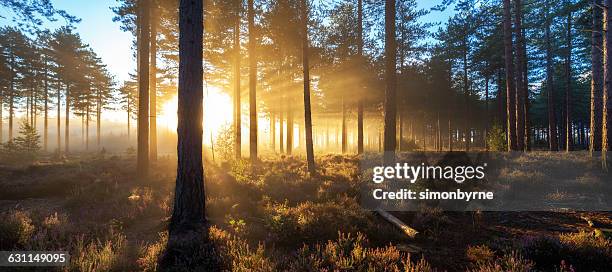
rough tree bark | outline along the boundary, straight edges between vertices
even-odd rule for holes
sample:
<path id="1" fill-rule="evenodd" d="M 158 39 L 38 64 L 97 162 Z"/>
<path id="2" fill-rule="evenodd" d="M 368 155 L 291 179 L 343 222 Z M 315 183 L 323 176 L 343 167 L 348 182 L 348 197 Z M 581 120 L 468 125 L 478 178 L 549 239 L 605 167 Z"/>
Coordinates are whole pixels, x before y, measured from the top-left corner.
<path id="1" fill-rule="evenodd" d="M 503 0 L 504 18 L 503 22 L 504 34 L 504 52 L 505 58 L 506 80 L 506 97 L 507 99 L 506 103 L 508 139 L 508 150 L 513 151 L 517 150 L 516 123 L 515 83 L 514 85 L 515 80 L 513 58 L 512 32 L 510 4 L 510 0 Z"/>
<path id="2" fill-rule="evenodd" d="M 602 66 L 603 58 L 602 54 L 603 44 L 602 11 L 600 7 L 602 6 L 602 0 L 593 0 L 593 11 L 591 41 L 591 54 L 592 74 L 590 100 L 590 127 L 589 150 L 592 157 L 593 152 L 601 150 L 602 108 L 602 101 L 603 75 Z"/>
<path id="3" fill-rule="evenodd" d="M 358 137 L 358 154 L 362 154 L 364 150 L 364 139 L 363 124 L 364 126 L 363 119 L 364 115 L 363 108 L 364 99 L 363 94 L 359 97 L 357 113 Z M 363 0 L 358 0 L 358 27 L 357 25 L 358 31 L 358 57 L 361 65 L 363 50 Z M 360 88 L 364 88 L 361 85 Z"/>
<path id="4" fill-rule="evenodd" d="M 610 7 L 612 4 L 612 0 L 607 0 L 605 5 L 604 14 L 604 24 L 605 34 L 603 39 L 604 49 L 603 53 L 604 59 L 603 72 L 604 76 L 603 97 L 602 118 L 602 166 L 604 170 L 608 170 L 607 152 L 610 146 L 609 132 L 610 126 L 610 96 L 612 84 L 612 54 L 608 54 L 612 45 L 612 31 L 608 31 L 610 26 L 612 23 L 612 16 L 610 16 Z"/>
<path id="5" fill-rule="evenodd" d="M 522 70 L 525 66 L 525 59 L 522 51 L 523 47 L 524 39 L 522 31 L 522 4 L 521 0 L 515 0 L 515 28 L 514 28 L 516 39 L 516 48 L 517 52 L 516 71 L 516 120 L 517 148 L 520 150 L 526 150 L 526 137 L 528 137 L 528 132 L 526 135 L 526 116 L 525 107 L 527 88 L 525 78 L 526 70 Z"/>
<path id="6" fill-rule="evenodd" d="M 150 58 L 149 85 L 149 100 L 150 110 L 149 119 L 150 123 L 149 134 L 150 147 L 149 154 L 151 162 L 157 161 L 157 124 L 156 120 L 157 114 L 157 34 L 157 28 L 159 20 L 157 17 L 158 11 L 155 0 L 151 0 L 150 15 Z"/>
<path id="7" fill-rule="evenodd" d="M 310 97 L 310 89 L 309 66 L 309 54 L 308 25 L 308 6 L 306 0 L 301 0 L 302 18 L 302 28 L 303 56 L 302 54 L 303 62 L 304 98 L 304 109 L 306 148 L 308 170 L 311 175 L 315 175 L 315 166 L 313 145 L 312 132 L 311 106 Z"/>
<path id="8" fill-rule="evenodd" d="M 396 44 L 395 21 L 395 1 L 385 1 L 385 78 L 386 86 L 385 91 L 384 108 L 385 112 L 384 119 L 384 149 L 385 153 L 384 160 L 387 164 L 391 163 L 395 160 L 396 138 L 396 54 Z"/>
<path id="9" fill-rule="evenodd" d="M 241 126 L 241 87 L 240 68 L 241 70 L 240 62 L 241 58 L 240 47 L 240 14 L 241 2 L 240 0 L 236 10 L 236 16 L 234 24 L 233 51 L 234 49 L 234 69 L 233 73 L 234 83 L 234 130 L 235 130 L 234 155 L 236 159 L 240 159 L 242 154 L 241 149 L 241 139 L 242 135 Z"/>
<path id="10" fill-rule="evenodd" d="M 203 16 L 203 0 L 181 0 L 179 8 L 179 72 L 178 95 L 178 119 L 177 134 L 178 138 L 177 151 L 178 160 L 174 207 L 169 228 L 170 237 L 183 235 L 192 232 L 198 233 L 206 223 L 205 212 L 205 194 L 202 155 L 203 121 L 203 73 L 202 54 L 203 28 L 202 24 Z"/>
<path id="11" fill-rule="evenodd" d="M 248 0 L 248 23 L 249 39 L 248 43 L 249 59 L 249 99 L 250 121 L 250 157 L 251 161 L 256 161 L 258 156 L 257 142 L 257 122 L 256 95 L 257 73 L 257 62 L 255 54 L 256 46 L 255 28 L 254 21 L 254 7 L 253 0 Z"/>
<path id="12" fill-rule="evenodd" d="M 149 0 L 139 0 L 138 5 L 139 19 L 138 60 L 138 88 L 139 92 L 138 97 L 138 118 L 137 123 L 138 129 L 137 140 L 137 174 L 139 179 L 143 179 L 147 177 L 149 169 L 149 75 L 149 58 L 150 36 L 150 28 L 149 21 L 150 13 Z"/>
<path id="13" fill-rule="evenodd" d="M 549 127 L 548 131 L 549 149 L 552 151 L 558 151 L 557 131 L 556 116 L 553 91 L 554 91 L 553 75 L 554 71 L 553 70 L 552 47 L 551 43 L 550 30 L 551 20 L 549 12 L 549 3 L 547 0 L 546 5 L 546 23 L 545 27 L 546 59 L 546 78 L 547 76 L 546 85 L 547 89 L 548 119 Z"/>
<path id="14" fill-rule="evenodd" d="M 571 21 L 572 12 L 569 10 L 567 17 L 567 37 L 565 67 L 566 84 L 565 105 L 566 116 L 565 117 L 565 133 L 566 131 L 565 140 L 566 140 L 565 147 L 566 152 L 569 152 L 571 149 L 573 140 L 572 119 L 571 94 L 572 88 L 571 89 L 572 79 L 571 63 L 572 45 L 572 39 L 571 30 L 572 26 Z"/>

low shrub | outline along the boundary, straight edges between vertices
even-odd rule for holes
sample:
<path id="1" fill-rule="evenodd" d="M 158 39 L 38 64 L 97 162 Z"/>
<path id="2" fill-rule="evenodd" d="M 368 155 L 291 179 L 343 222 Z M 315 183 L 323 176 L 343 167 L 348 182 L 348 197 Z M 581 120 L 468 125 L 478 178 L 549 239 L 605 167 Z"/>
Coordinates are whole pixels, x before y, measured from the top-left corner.
<path id="1" fill-rule="evenodd" d="M 25 247 L 31 238 L 35 231 L 35 228 L 30 217 L 29 213 L 19 210 L 7 212 L 0 215 L 1 220 L 0 221 L 0 250 L 6 250 L 21 249 Z"/>

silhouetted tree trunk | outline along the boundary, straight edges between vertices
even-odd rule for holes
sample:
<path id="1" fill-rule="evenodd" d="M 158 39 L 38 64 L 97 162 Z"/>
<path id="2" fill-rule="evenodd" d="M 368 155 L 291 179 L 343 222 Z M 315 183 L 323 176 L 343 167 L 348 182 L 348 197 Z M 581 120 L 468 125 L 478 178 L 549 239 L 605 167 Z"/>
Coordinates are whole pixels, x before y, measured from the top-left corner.
<path id="1" fill-rule="evenodd" d="M 69 155 L 70 139 L 70 132 L 69 128 L 70 122 L 70 84 L 66 82 L 65 109 L 65 138 L 64 136 L 65 142 L 65 155 Z"/>
<path id="2" fill-rule="evenodd" d="M 57 107 L 56 127 L 57 145 L 57 154 L 59 159 L 61 152 L 61 84 L 59 80 L 57 83 L 57 103 L 56 101 Z"/>
<path id="3" fill-rule="evenodd" d="M 138 4 L 139 20 L 139 29 L 138 50 L 139 57 L 138 58 L 139 64 L 138 71 L 138 87 L 139 91 L 138 102 L 138 119 L 137 121 L 138 127 L 137 162 L 137 174 L 140 179 L 146 178 L 148 174 L 149 164 L 149 75 L 149 58 L 150 36 L 150 28 L 149 21 L 150 13 L 149 0 L 139 0 Z"/>
<path id="4" fill-rule="evenodd" d="M 525 68 L 525 61 L 523 53 L 522 54 L 524 40 L 522 30 L 522 4 L 521 0 L 515 0 L 515 29 L 517 55 L 516 68 L 516 84 L 517 82 L 516 91 L 516 118 L 517 148 L 520 150 L 526 150 L 526 138 L 528 134 L 525 126 L 527 118 L 525 104 L 527 89 L 525 78 L 526 70 L 522 70 Z"/>
<path id="5" fill-rule="evenodd" d="M 546 21 L 545 32 L 546 54 L 546 73 L 547 79 L 546 83 L 547 91 L 548 117 L 549 127 L 548 131 L 549 149 L 552 151 L 558 151 L 557 132 L 554 100 L 553 89 L 554 91 L 553 74 L 554 73 L 553 68 L 552 49 L 550 33 L 550 28 L 551 20 L 549 12 L 549 3 L 547 0 L 546 5 Z"/>
<path id="6" fill-rule="evenodd" d="M 44 63 L 45 69 L 43 81 L 44 91 L 44 118 L 43 141 L 43 149 L 46 153 L 48 150 L 48 101 L 49 97 L 48 72 L 48 64 L 47 57 L 45 54 L 44 59 Z M 0 100 L 0 111 L 2 111 L 2 106 L 1 97 Z M 2 142 L 2 136 L 1 132 L 0 133 L 0 142 Z M 0 113 L 0 122 L 1 123 L 2 117 Z M 0 130 L 2 130 L 2 125 L 0 124 Z M 2 95 L 0 93 L 0 98 Z"/>
<path id="7" fill-rule="evenodd" d="M 342 124 L 341 147 L 342 154 L 345 154 L 347 151 L 347 146 L 348 144 L 347 139 L 347 135 L 346 116 L 346 107 L 344 99 L 344 95 L 343 94 L 341 103 L 342 111 Z"/>
<path id="8" fill-rule="evenodd" d="M 306 0 L 301 0 L 302 8 L 302 28 L 303 50 L 302 59 L 303 57 L 304 95 L 304 112 L 305 126 L 306 150 L 308 169 L 311 175 L 315 174 L 315 166 L 313 145 L 312 132 L 311 106 L 310 97 L 310 89 L 309 66 L 309 51 L 308 28 L 308 8 Z"/>
<path id="9" fill-rule="evenodd" d="M 590 106 L 590 127 L 589 150 L 592 157 L 593 152 L 601 150 L 601 146 L 602 140 L 601 136 L 602 122 L 602 108 L 603 104 L 602 99 L 603 77 L 602 56 L 603 44 L 602 13 L 601 8 L 602 4 L 602 0 L 593 0 L 593 14 L 591 40 L 592 44 L 591 49 L 592 78 L 591 83 Z"/>
<path id="10" fill-rule="evenodd" d="M 280 113 L 279 120 L 279 149 L 281 154 L 285 153 L 285 147 L 284 149 L 285 140 L 284 129 L 285 131 L 284 118 L 284 112 L 282 106 L 284 102 L 284 98 L 282 96 L 281 98 L 281 106 L 279 109 L 279 115 Z"/>
<path id="11" fill-rule="evenodd" d="M 181 235 L 191 232 L 199 232 L 206 222 L 205 213 L 205 194 L 202 155 L 203 123 L 203 66 L 202 62 L 203 40 L 203 0 L 180 0 L 179 13 L 179 71 L 178 94 L 178 119 L 177 134 L 178 138 L 177 153 L 178 159 L 174 206 L 169 229 L 170 237 Z"/>
<path id="12" fill-rule="evenodd" d="M 513 151 L 517 150 L 516 135 L 516 107 L 515 98 L 516 100 L 515 91 L 515 80 L 513 58 L 512 29 L 511 21 L 510 0 L 503 0 L 504 16 L 503 24 L 504 32 L 504 52 L 505 58 L 506 80 L 506 103 L 508 139 L 508 150 Z"/>
<path id="13" fill-rule="evenodd" d="M 248 20 L 249 42 L 248 50 L 249 52 L 249 90 L 250 124 L 250 159 L 253 161 L 257 160 L 258 153 L 257 146 L 257 122 L 256 95 L 257 73 L 257 62 L 255 54 L 256 46 L 255 28 L 254 21 L 254 13 L 253 0 L 248 0 Z"/>
<path id="14" fill-rule="evenodd" d="M 234 24 L 233 51 L 234 49 L 234 69 L 233 73 L 234 83 L 234 124 L 235 140 L 234 147 L 235 155 L 234 155 L 236 159 L 240 159 L 242 154 L 241 149 L 241 103 L 241 75 L 240 71 L 241 67 L 240 63 L 241 59 L 240 44 L 240 10 L 242 3 L 240 0 L 238 6 L 236 10 L 236 16 Z"/>
<path id="15" fill-rule="evenodd" d="M 385 155 L 384 157 L 385 163 L 390 163 L 395 160 L 396 130 L 396 100 L 396 49 L 395 16 L 395 1 L 385 1 L 385 80 L 386 84 L 384 104 L 385 112 L 384 119 L 384 147 Z"/>
<path id="16" fill-rule="evenodd" d="M 566 68 L 565 74 L 566 78 L 566 92 L 565 99 L 566 117 L 565 121 L 566 131 L 565 141 L 566 139 L 565 148 L 566 152 L 570 151 L 573 140 L 572 119 L 571 97 L 571 93 L 572 89 L 571 86 L 572 82 L 571 77 L 572 77 L 571 66 L 572 42 L 572 38 L 571 31 L 572 27 L 571 20 L 572 13 L 570 10 L 567 16 L 567 38 L 565 68 Z"/>
<path id="17" fill-rule="evenodd" d="M 157 7 L 154 0 L 151 0 L 150 15 L 150 58 L 149 85 L 150 125 L 149 133 L 150 149 L 150 157 L 151 161 L 157 161 L 157 125 L 156 121 L 157 113 L 157 34 L 157 28 L 159 20 L 158 16 Z"/>
<path id="18" fill-rule="evenodd" d="M 293 99 L 287 99 L 289 100 L 287 104 L 287 133 L 286 138 L 287 136 L 286 143 L 286 151 L 287 155 L 291 155 L 293 147 L 294 127 L 293 111 L 292 107 L 293 103 Z"/>
<path id="19" fill-rule="evenodd" d="M 101 90 L 98 90 L 97 94 L 96 111 L 96 119 L 97 117 L 96 124 L 96 142 L 98 150 L 100 149 L 101 145 L 101 121 L 102 107 L 102 103 Z"/>
<path id="20" fill-rule="evenodd" d="M 463 40 L 463 52 L 462 56 L 463 60 L 463 85 L 465 108 L 466 112 L 465 125 L 465 150 L 468 151 L 470 150 L 471 134 L 471 125 L 469 121 L 471 119 L 470 112 L 470 103 L 469 99 L 470 93 L 469 88 L 468 67 L 467 69 L 468 63 L 467 59 L 468 49 L 467 35 Z"/>
<path id="21" fill-rule="evenodd" d="M 364 114 L 363 109 L 363 94 L 361 94 L 359 98 L 358 105 L 357 113 L 358 133 L 358 154 L 362 154 L 364 150 L 363 141 L 364 141 L 363 126 L 363 118 Z M 362 59 L 363 55 L 363 0 L 358 0 L 358 27 L 357 25 L 358 31 L 358 56 L 361 64 Z M 360 88 L 364 88 L 361 85 Z"/>

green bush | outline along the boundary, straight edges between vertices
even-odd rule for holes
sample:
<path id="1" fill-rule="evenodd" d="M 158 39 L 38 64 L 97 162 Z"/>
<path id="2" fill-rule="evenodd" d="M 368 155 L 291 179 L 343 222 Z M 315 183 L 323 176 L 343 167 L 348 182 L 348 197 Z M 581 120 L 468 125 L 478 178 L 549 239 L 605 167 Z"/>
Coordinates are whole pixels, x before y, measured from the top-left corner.
<path id="1" fill-rule="evenodd" d="M 1 221 L 0 219 L 0 250 L 10 250 L 19 248 L 23 248 L 27 245 L 35 230 L 35 228 L 28 213 L 19 210 L 11 212 L 0 214 Z"/>
<path id="2" fill-rule="evenodd" d="M 495 124 L 488 133 L 487 136 L 487 145 L 490 151 L 505 151 L 507 150 L 507 146 L 506 133 L 502 125 L 496 124 Z"/>
<path id="3" fill-rule="evenodd" d="M 4 162 L 12 164 L 24 164 L 31 163 L 37 159 L 40 151 L 40 137 L 35 128 L 25 121 L 21 123 L 19 132 L 20 136 L 16 137 L 1 145 L 0 151 L 0 157 Z"/>

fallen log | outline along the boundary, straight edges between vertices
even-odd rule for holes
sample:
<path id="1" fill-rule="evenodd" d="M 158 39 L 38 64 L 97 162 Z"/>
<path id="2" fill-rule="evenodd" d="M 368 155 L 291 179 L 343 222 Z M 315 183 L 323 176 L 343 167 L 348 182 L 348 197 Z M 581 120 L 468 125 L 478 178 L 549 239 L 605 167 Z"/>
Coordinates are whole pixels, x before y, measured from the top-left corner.
<path id="1" fill-rule="evenodd" d="M 408 236 L 411 238 L 415 238 L 415 237 L 419 232 L 416 230 L 407 225 L 396 217 L 392 215 L 386 211 L 379 209 L 375 211 L 385 219 L 397 227 Z"/>

